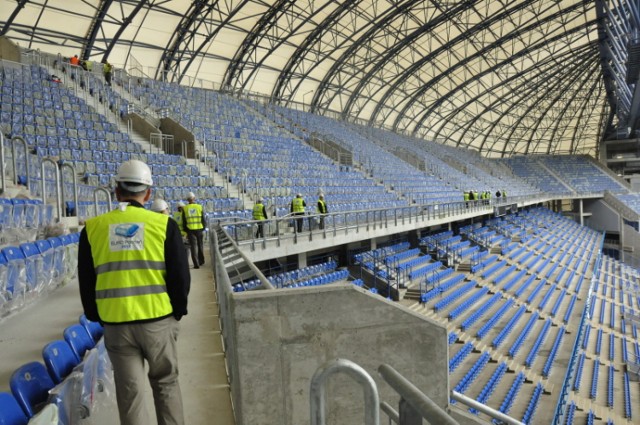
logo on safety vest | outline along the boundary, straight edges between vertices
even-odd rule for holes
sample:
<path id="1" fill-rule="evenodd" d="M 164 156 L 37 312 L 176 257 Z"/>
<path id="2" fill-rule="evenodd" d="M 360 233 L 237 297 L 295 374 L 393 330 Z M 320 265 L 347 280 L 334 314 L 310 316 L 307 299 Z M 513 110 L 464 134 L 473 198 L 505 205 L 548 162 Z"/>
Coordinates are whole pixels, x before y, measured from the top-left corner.
<path id="1" fill-rule="evenodd" d="M 109 246 L 111 251 L 139 251 L 144 250 L 144 223 L 125 223 L 110 225 Z"/>

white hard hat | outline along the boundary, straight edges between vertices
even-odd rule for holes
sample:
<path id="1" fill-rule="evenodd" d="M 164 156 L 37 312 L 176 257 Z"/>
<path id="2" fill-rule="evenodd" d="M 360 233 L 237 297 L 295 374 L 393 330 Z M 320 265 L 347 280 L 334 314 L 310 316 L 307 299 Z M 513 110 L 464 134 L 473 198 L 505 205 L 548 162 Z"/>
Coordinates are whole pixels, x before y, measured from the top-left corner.
<path id="1" fill-rule="evenodd" d="M 297 193 L 296 197 L 297 196 L 298 197 L 302 197 L 302 194 L 301 193 Z"/>
<path id="2" fill-rule="evenodd" d="M 189 192 L 187 196 L 187 200 L 195 199 L 196 197 L 194 193 L 193 192 Z"/>
<path id="3" fill-rule="evenodd" d="M 152 175 L 149 166 L 143 162 L 138 160 L 129 160 L 120 165 L 115 180 L 125 189 L 134 193 L 143 191 L 153 185 Z"/>
<path id="4" fill-rule="evenodd" d="M 257 202 L 262 203 L 263 202 L 263 198 L 261 197 L 257 199 Z"/>
<path id="5" fill-rule="evenodd" d="M 153 202 L 151 206 L 151 210 L 155 212 L 162 212 L 166 210 L 168 210 L 169 207 L 167 203 L 164 199 L 156 198 Z"/>
<path id="6" fill-rule="evenodd" d="M 180 208 L 186 206 L 186 204 L 184 202 L 180 201 L 177 203 L 177 207 Z"/>

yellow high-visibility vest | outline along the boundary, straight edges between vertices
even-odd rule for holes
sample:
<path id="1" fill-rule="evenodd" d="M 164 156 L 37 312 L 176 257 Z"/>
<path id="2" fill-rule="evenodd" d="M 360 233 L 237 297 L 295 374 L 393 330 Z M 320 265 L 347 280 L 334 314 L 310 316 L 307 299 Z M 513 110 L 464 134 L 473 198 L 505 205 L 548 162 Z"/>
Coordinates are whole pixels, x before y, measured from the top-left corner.
<path id="1" fill-rule="evenodd" d="M 184 238 L 186 235 L 186 230 L 184 229 L 184 225 L 182 217 L 182 212 L 178 211 L 174 213 L 172 218 L 177 222 L 181 234 Z"/>
<path id="2" fill-rule="evenodd" d="M 173 311 L 166 288 L 166 274 L 164 252 L 168 216 L 148 211 L 142 208 L 128 206 L 124 209 L 118 209 L 86 221 L 86 230 L 92 254 L 97 279 L 96 286 L 96 304 L 101 320 L 108 323 L 121 323 L 159 318 L 170 315 Z"/>
<path id="3" fill-rule="evenodd" d="M 256 220 L 263 220 L 265 219 L 264 212 L 264 205 L 261 203 L 259 203 L 254 205 L 253 210 L 253 219 Z"/>
<path id="4" fill-rule="evenodd" d="M 304 212 L 304 207 L 303 202 L 305 201 L 301 198 L 297 198 L 297 197 L 292 200 L 293 209 L 292 207 L 294 213 L 297 213 Z"/>
<path id="5" fill-rule="evenodd" d="M 186 219 L 186 225 L 188 230 L 199 230 L 205 228 L 202 224 L 202 206 L 198 204 L 188 204 L 183 207 L 183 213 Z"/>

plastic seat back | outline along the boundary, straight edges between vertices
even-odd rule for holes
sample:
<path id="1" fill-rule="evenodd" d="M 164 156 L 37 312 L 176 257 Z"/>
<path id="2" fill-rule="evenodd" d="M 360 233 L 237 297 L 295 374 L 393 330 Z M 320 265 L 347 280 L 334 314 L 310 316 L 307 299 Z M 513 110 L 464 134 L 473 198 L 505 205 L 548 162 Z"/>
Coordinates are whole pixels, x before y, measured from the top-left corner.
<path id="1" fill-rule="evenodd" d="M 103 327 L 100 323 L 91 321 L 83 314 L 79 319 L 80 323 L 87 331 L 92 338 L 96 344 L 102 336 L 104 331 Z"/>
<path id="2" fill-rule="evenodd" d="M 5 392 L 0 392 L 0 425 L 26 425 L 29 420 L 25 413 L 13 395 Z"/>
<path id="3" fill-rule="evenodd" d="M 79 362 L 76 356 L 68 343 L 63 340 L 57 340 L 49 343 L 43 348 L 42 355 L 49 374 L 55 384 L 58 384 L 64 380 Z"/>
<path id="4" fill-rule="evenodd" d="M 92 338 L 84 326 L 78 323 L 79 324 L 72 325 L 66 328 L 63 333 L 64 339 L 70 346 L 80 363 L 81 362 L 86 351 L 94 347 L 95 344 Z"/>
<path id="5" fill-rule="evenodd" d="M 14 396 L 22 408 L 29 418 L 33 416 L 39 409 L 40 405 L 46 402 L 48 397 L 48 391 L 54 387 L 54 383 L 48 373 L 44 365 L 38 362 L 31 362 L 22 366 L 15 370 L 10 379 L 10 387 Z"/>

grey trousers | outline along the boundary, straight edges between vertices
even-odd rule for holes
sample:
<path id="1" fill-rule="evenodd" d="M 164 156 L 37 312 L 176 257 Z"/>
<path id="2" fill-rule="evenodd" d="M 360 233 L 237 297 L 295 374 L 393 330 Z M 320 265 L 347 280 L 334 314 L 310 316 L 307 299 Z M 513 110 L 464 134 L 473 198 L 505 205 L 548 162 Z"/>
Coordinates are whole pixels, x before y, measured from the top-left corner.
<path id="1" fill-rule="evenodd" d="M 159 425 L 184 425 L 184 420 L 182 400 L 178 379 L 177 338 L 179 331 L 179 322 L 171 317 L 159 321 L 146 323 L 114 325 L 105 325 L 104 334 L 105 345 L 113 366 L 117 401 L 121 425 L 149 425 L 150 421 L 144 401 L 145 375 L 144 360 L 148 362 L 149 368 L 148 377 L 153 393 L 156 414 Z"/>

